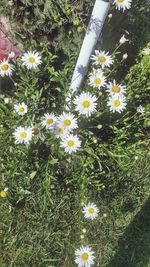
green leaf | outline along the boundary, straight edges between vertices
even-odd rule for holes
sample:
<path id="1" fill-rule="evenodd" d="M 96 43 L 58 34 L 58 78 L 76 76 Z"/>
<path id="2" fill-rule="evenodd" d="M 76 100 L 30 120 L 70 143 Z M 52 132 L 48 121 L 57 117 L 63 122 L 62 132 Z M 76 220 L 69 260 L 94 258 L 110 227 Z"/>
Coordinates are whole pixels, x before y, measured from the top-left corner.
<path id="1" fill-rule="evenodd" d="M 58 159 L 53 159 L 49 161 L 49 164 L 54 165 L 58 162 Z"/>

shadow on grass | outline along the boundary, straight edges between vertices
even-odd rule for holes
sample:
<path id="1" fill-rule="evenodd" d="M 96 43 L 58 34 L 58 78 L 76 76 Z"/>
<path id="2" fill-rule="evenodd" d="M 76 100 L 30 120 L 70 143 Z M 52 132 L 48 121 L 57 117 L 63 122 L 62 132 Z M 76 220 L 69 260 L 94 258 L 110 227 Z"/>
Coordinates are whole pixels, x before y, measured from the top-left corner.
<path id="1" fill-rule="evenodd" d="M 113 258 L 106 267 L 150 267 L 150 197 L 145 203 L 143 207 L 139 213 L 136 216 L 129 226 L 124 234 L 120 239 L 118 242 L 118 248 Z"/>

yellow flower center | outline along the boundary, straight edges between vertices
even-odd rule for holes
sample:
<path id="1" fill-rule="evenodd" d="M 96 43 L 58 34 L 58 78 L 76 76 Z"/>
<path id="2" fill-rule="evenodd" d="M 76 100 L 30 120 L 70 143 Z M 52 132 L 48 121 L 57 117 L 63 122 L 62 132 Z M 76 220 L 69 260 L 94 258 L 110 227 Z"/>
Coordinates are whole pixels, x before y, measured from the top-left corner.
<path id="1" fill-rule="evenodd" d="M 99 62 L 103 62 L 102 63 L 106 61 L 106 58 L 103 56 L 99 56 L 98 58 Z"/>
<path id="2" fill-rule="evenodd" d="M 90 107 L 91 103 L 90 105 L 90 101 L 86 100 L 85 99 L 82 103 L 83 107 L 86 108 Z"/>
<path id="3" fill-rule="evenodd" d="M 83 252 L 81 256 L 82 260 L 87 261 L 89 257 L 88 253 L 84 252 L 84 254 Z"/>
<path id="4" fill-rule="evenodd" d="M 28 58 L 28 62 L 30 63 L 34 63 L 35 62 L 35 58 L 31 56 Z"/>
<path id="5" fill-rule="evenodd" d="M 70 126 L 71 125 L 71 121 L 69 119 L 65 119 L 64 122 L 64 126 Z"/>
<path id="6" fill-rule="evenodd" d="M 23 139 L 27 137 L 27 133 L 25 132 L 21 132 L 20 135 L 21 138 Z"/>
<path id="7" fill-rule="evenodd" d="M 68 146 L 71 147 L 75 146 L 74 145 L 74 141 L 73 140 L 69 140 L 68 142 Z"/>
<path id="8" fill-rule="evenodd" d="M 7 192 L 5 191 L 1 191 L 0 194 L 1 197 L 3 198 L 7 197 Z"/>
<path id="9" fill-rule="evenodd" d="M 3 64 L 1 67 L 1 68 L 3 71 L 7 71 L 9 67 L 8 64 Z"/>
<path id="10" fill-rule="evenodd" d="M 52 118 L 48 118 L 50 119 L 47 119 L 47 124 L 50 125 L 54 122 Z"/>
<path id="11" fill-rule="evenodd" d="M 112 91 L 115 93 L 119 93 L 120 91 L 120 87 L 117 85 L 116 85 L 112 87 Z"/>
<path id="12" fill-rule="evenodd" d="M 100 78 L 96 78 L 94 81 L 95 84 L 97 85 L 101 84 L 101 79 Z"/>
<path id="13" fill-rule="evenodd" d="M 125 1 L 123 0 L 117 0 L 118 3 L 123 3 Z"/>
<path id="14" fill-rule="evenodd" d="M 34 135 L 38 135 L 39 133 L 39 129 L 35 127 L 36 128 L 32 128 L 32 131 Z"/>
<path id="15" fill-rule="evenodd" d="M 60 135 L 63 135 L 64 133 L 64 131 L 61 127 L 58 132 L 59 132 Z"/>
<path id="16" fill-rule="evenodd" d="M 118 99 L 114 101 L 114 105 L 115 107 L 119 107 L 121 103 Z"/>
<path id="17" fill-rule="evenodd" d="M 90 214 L 93 214 L 94 212 L 94 208 L 89 208 L 89 210 L 88 210 Z"/>
<path id="18" fill-rule="evenodd" d="M 23 107 L 19 107 L 18 111 L 22 113 L 22 111 L 23 113 L 25 109 Z"/>

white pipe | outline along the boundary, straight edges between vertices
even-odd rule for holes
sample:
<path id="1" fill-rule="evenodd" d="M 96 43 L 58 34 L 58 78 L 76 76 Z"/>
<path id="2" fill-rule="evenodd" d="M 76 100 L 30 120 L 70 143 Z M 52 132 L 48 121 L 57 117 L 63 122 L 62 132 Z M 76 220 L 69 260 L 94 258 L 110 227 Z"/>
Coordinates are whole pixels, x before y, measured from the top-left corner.
<path id="1" fill-rule="evenodd" d="M 76 65 L 72 78 L 70 88 L 70 93 L 76 91 L 80 86 L 82 82 L 88 66 L 90 58 L 91 55 L 100 36 L 106 16 L 108 15 L 108 12 L 111 4 L 102 0 L 96 0 L 88 26 L 83 43 L 80 52 Z"/>

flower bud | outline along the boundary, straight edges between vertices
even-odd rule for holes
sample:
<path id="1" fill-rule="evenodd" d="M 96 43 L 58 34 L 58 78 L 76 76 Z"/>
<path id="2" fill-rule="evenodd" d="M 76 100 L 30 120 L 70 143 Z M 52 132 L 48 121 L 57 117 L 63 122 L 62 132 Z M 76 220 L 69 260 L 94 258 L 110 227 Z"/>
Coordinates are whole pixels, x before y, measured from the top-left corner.
<path id="1" fill-rule="evenodd" d="M 11 101 L 10 100 L 9 98 L 4 98 L 4 103 L 7 104 Z"/>
<path id="2" fill-rule="evenodd" d="M 5 198 L 6 198 L 8 194 L 7 190 L 8 192 L 8 188 L 6 188 L 0 192 L 0 197 Z"/>
<path id="3" fill-rule="evenodd" d="M 97 129 L 101 129 L 102 127 L 103 126 L 99 124 L 98 126 L 97 124 Z"/>
<path id="4" fill-rule="evenodd" d="M 15 53 L 12 51 L 13 52 L 9 53 L 8 58 L 12 59 L 13 58 L 15 57 Z"/>
<path id="5" fill-rule="evenodd" d="M 129 40 L 125 38 L 125 35 L 124 35 L 120 38 L 119 43 L 122 44 L 123 44 Z"/>
<path id="6" fill-rule="evenodd" d="M 125 53 L 122 58 L 124 59 L 124 60 L 128 58 L 128 54 L 126 53 Z"/>

